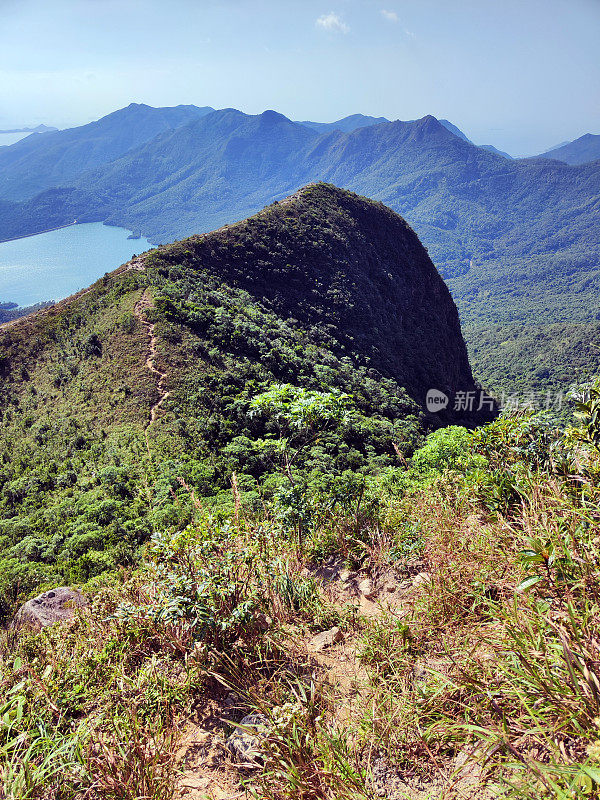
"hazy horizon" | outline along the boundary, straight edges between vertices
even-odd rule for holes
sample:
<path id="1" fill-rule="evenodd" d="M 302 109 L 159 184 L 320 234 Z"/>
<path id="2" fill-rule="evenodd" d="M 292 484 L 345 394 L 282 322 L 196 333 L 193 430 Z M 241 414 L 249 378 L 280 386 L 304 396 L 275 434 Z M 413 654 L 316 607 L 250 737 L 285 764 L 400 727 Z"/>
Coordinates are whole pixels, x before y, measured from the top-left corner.
<path id="1" fill-rule="evenodd" d="M 554 148 L 573 140 L 563 140 L 547 147 L 541 150 L 517 154 L 513 153 L 508 154 L 516 158 L 536 155 Z M 2 134 L 2 130 L 0 127 L 0 136 L 12 136 L 15 138 L 10 141 L 0 141 L 0 146 L 14 143 L 19 140 L 26 137 L 29 133 L 16 134 Z M 314 119 L 305 121 L 325 123 L 333 123 L 352 115 L 363 113 L 359 110 L 334 119 Z M 454 119 L 449 120 L 455 125 L 470 139 L 472 138 L 462 125 Z M 96 120 L 93 119 L 60 128 L 65 129 L 68 127 L 76 127 L 84 125 Z M 270 110 L 278 111 L 278 109 L 262 109 L 261 111 L 253 112 L 242 112 L 245 113 L 259 115 L 265 111 Z M 14 127 L 28 128 L 36 126 L 33 124 L 25 123 L 19 126 L 15 125 Z M 107 112 L 107 115 L 124 108 L 132 104 L 136 104 L 136 100 L 131 102 L 132 103 L 117 109 Z M 588 133 L 593 133 L 593 131 L 586 131 L 572 138 L 576 139 Z M 498 144 L 494 145 L 500 150 L 507 152 L 507 148 L 502 147 Z M 485 142 L 473 142 L 479 145 L 487 145 L 492 143 L 487 141 Z M 227 105 L 219 108 L 215 108 L 215 111 L 231 108 Z M 371 114 L 371 116 L 376 118 L 386 116 L 382 114 Z M 301 122 L 297 116 L 289 117 L 293 121 Z M 188 104 L 184 103 L 179 105 L 198 105 L 196 104 Z M 396 120 L 388 118 L 391 123 Z M 412 120 L 400 120 L 406 122 L 414 120 Z M 236 110 L 244 111 L 241 108 Z M 446 119 L 444 118 L 438 117 L 438 119 Z M 102 117 L 107 116 L 103 114 Z M 37 122 L 36 125 L 41 123 Z M 100 119 L 101 117 L 96 118 Z"/>
<path id="2" fill-rule="evenodd" d="M 232 107 L 253 115 L 271 107 L 291 118 L 329 122 L 354 113 L 406 120 L 431 115 L 450 120 L 477 144 L 491 144 L 516 156 L 538 153 L 587 133 L 600 133 L 600 61 L 597 57 L 600 5 L 596 0 L 531 0 L 525 6 L 516 0 L 495 4 L 463 0 L 451 5 L 439 0 L 413 2 L 358 0 L 275 2 L 271 0 L 173 0 L 167 6 L 157 0 L 25 0 L 0 0 L 0 75 L 2 82 L 0 129 L 43 123 L 63 128 L 84 124 L 135 101 L 158 107 L 186 104 Z"/>

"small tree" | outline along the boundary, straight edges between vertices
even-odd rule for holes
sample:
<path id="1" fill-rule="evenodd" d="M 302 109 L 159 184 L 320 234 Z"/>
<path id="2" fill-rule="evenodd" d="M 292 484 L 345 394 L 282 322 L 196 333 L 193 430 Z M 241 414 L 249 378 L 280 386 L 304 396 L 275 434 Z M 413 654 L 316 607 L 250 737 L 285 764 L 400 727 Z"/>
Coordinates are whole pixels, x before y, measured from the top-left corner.
<path id="1" fill-rule="evenodd" d="M 347 394 L 334 390 L 327 392 L 313 391 L 287 384 L 276 384 L 268 391 L 257 395 L 250 403 L 250 416 L 262 415 L 269 418 L 276 429 L 278 438 L 264 444 L 275 444 L 275 449 L 281 459 L 283 471 L 292 486 L 296 483 L 292 469 L 302 452 L 308 447 L 316 443 L 323 433 L 335 430 L 347 420 L 352 398 Z"/>
<path id="2" fill-rule="evenodd" d="M 324 433 L 338 429 L 348 418 L 352 402 L 350 395 L 335 390 L 324 392 L 313 391 L 287 384 L 274 384 L 269 391 L 257 395 L 250 403 L 250 416 L 266 416 L 276 430 L 275 438 L 263 440 L 262 445 L 273 449 L 280 463 L 280 468 L 289 481 L 289 488 L 280 492 L 287 518 L 294 520 L 299 548 L 302 543 L 304 518 L 303 509 L 303 488 L 298 482 L 293 470 L 302 452 L 317 442 Z"/>

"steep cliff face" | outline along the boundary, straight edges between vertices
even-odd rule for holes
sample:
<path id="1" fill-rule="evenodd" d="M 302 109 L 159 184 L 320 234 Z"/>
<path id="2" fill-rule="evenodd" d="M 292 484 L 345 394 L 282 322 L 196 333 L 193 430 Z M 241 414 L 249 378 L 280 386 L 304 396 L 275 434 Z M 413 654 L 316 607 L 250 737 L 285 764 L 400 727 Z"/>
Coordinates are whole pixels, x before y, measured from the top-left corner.
<path id="1" fill-rule="evenodd" d="M 204 236 L 197 236 L 159 250 L 158 256 L 163 265 L 183 265 L 190 275 L 206 271 L 264 301 L 282 318 L 292 317 L 303 325 L 329 332 L 343 348 L 386 377 L 395 379 L 423 409 L 428 391 L 434 388 L 448 395 L 452 406 L 455 393 L 476 391 L 461 330 L 457 310 L 448 290 L 414 231 L 400 216 L 383 205 L 325 183 L 309 186 L 247 220 Z M 452 416 L 451 409 L 441 417 L 446 421 Z"/>

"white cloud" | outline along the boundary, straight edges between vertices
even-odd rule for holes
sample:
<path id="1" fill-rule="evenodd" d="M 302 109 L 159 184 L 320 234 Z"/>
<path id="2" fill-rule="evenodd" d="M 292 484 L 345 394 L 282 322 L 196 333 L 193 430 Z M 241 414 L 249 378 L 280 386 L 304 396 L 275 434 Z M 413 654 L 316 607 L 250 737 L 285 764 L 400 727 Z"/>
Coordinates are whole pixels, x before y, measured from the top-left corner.
<path id="1" fill-rule="evenodd" d="M 381 14 L 387 21 L 395 23 L 399 22 L 399 18 L 396 12 L 388 10 L 382 9 Z"/>
<path id="2" fill-rule="evenodd" d="M 315 21 L 317 26 L 329 31 L 344 33 L 345 34 L 349 32 L 350 28 L 337 14 L 332 11 L 328 14 L 324 14 Z"/>

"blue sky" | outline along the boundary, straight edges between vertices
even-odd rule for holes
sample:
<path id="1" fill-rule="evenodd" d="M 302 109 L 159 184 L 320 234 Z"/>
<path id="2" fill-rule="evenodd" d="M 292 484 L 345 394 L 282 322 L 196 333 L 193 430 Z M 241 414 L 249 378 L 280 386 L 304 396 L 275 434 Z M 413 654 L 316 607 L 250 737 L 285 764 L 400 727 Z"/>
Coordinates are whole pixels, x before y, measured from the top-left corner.
<path id="1" fill-rule="evenodd" d="M 84 123 L 134 101 L 163 106 L 184 103 L 238 108 L 250 114 L 273 108 L 294 119 L 333 120 L 354 112 L 411 120 L 429 113 L 452 120 L 477 143 L 494 145 L 515 155 L 531 154 L 587 132 L 600 133 L 600 0 L 297 0 L 0 0 L 0 127 L 43 122 L 61 127 Z"/>

